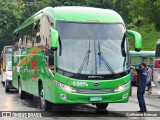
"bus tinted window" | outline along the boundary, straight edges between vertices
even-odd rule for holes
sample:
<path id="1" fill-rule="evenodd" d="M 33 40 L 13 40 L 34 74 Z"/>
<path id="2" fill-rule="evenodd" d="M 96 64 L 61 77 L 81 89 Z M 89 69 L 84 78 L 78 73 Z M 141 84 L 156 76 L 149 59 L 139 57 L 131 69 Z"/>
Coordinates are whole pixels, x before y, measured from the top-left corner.
<path id="1" fill-rule="evenodd" d="M 157 44 L 155 57 L 158 58 L 156 57 L 160 57 L 160 44 Z"/>
<path id="2" fill-rule="evenodd" d="M 142 62 L 149 64 L 153 64 L 153 57 L 142 57 Z"/>
<path id="3" fill-rule="evenodd" d="M 131 56 L 131 64 L 140 63 L 141 63 L 141 58 L 137 56 Z"/>
<path id="4" fill-rule="evenodd" d="M 139 64 L 143 62 L 150 65 L 152 67 L 153 67 L 155 52 L 156 51 L 144 51 L 138 52 L 130 51 L 131 62 L 131 66 L 132 65 L 136 67 L 139 67 Z"/>

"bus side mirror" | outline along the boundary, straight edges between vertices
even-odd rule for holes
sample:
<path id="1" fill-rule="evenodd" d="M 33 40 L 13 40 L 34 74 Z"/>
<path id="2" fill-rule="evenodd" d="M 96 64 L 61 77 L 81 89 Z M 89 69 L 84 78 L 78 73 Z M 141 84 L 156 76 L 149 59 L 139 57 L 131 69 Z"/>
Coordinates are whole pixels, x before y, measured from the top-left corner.
<path id="1" fill-rule="evenodd" d="M 16 33 L 16 38 L 19 38 L 19 33 Z"/>
<path id="2" fill-rule="evenodd" d="M 142 40 L 141 36 L 138 32 L 130 30 L 127 30 L 127 33 L 132 36 L 134 37 L 135 47 L 135 51 L 139 52 L 140 50 L 141 52 L 142 46 Z"/>
<path id="3" fill-rule="evenodd" d="M 50 47 L 52 49 L 57 49 L 58 47 L 58 37 L 59 39 L 58 31 L 54 30 L 56 29 L 50 28 L 51 34 Z"/>
<path id="4" fill-rule="evenodd" d="M 38 28 L 39 28 L 37 23 L 34 23 L 33 29 L 38 30 Z"/>

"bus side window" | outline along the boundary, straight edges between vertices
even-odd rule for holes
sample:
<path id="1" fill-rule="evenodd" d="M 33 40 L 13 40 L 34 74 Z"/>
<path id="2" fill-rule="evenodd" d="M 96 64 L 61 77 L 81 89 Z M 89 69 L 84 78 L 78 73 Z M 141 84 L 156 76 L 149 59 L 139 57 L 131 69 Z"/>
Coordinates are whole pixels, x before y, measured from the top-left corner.
<path id="1" fill-rule="evenodd" d="M 48 68 L 52 70 L 53 73 L 54 67 L 54 51 L 50 49 L 46 49 L 45 57 L 48 64 L 48 66 L 47 64 Z"/>
<path id="2" fill-rule="evenodd" d="M 54 64 L 54 51 L 50 49 L 49 50 L 49 65 L 53 66 Z"/>
<path id="3" fill-rule="evenodd" d="M 153 57 L 150 57 L 150 64 L 153 64 Z"/>

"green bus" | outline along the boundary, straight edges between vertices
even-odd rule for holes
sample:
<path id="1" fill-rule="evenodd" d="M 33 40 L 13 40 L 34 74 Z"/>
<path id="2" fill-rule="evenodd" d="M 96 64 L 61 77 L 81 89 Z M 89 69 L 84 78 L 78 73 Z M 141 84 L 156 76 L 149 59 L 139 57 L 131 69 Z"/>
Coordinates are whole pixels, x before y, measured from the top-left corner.
<path id="1" fill-rule="evenodd" d="M 130 62 L 131 66 L 133 66 L 137 68 L 139 68 L 139 64 L 143 62 L 149 65 L 151 66 L 149 67 L 153 68 L 154 65 L 155 51 L 139 51 L 141 52 L 130 51 Z M 135 70 L 134 73 L 132 84 L 135 85 L 137 81 L 137 73 Z"/>
<path id="2" fill-rule="evenodd" d="M 131 30 L 126 30 L 125 25 L 120 15 L 113 10 L 87 7 L 82 7 L 46 7 L 35 14 L 28 19 L 14 31 L 14 35 L 21 49 L 13 52 L 13 57 L 12 61 L 13 69 L 13 84 L 19 91 L 20 98 L 24 99 L 27 93 L 39 97 L 41 109 L 45 110 L 50 109 L 52 103 L 57 104 L 94 104 L 99 109 L 105 109 L 109 103 L 123 103 L 128 102 L 130 89 L 130 73 L 129 52 L 127 34 L 132 35 L 135 41 L 135 50 L 140 52 L 142 45 L 141 34 Z"/>
<path id="3" fill-rule="evenodd" d="M 144 62 L 145 63 L 151 66 L 152 69 L 153 67 L 155 55 L 155 51 L 139 51 L 141 52 L 130 51 L 130 61 L 132 66 L 134 66 L 138 68 L 140 63 Z"/>

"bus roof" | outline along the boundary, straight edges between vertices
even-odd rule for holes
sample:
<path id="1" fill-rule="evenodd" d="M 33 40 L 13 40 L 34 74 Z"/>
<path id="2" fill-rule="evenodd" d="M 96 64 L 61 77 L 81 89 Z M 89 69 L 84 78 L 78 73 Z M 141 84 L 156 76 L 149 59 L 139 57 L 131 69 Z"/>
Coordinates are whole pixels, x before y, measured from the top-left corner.
<path id="1" fill-rule="evenodd" d="M 42 17 L 45 15 L 52 17 L 54 21 L 61 20 L 67 21 L 82 22 L 93 22 L 110 23 L 120 23 L 124 24 L 124 23 L 121 17 L 118 13 L 114 11 L 109 9 L 105 9 L 89 7 L 73 6 L 66 6 L 64 7 L 47 7 L 41 10 L 32 16 L 23 23 L 22 24 L 21 26 L 17 28 L 14 32 L 15 33 L 29 25 L 37 21 Z"/>
<path id="2" fill-rule="evenodd" d="M 155 51 L 139 51 L 141 52 L 130 51 L 130 56 L 138 56 L 147 57 L 148 56 L 155 57 Z"/>

